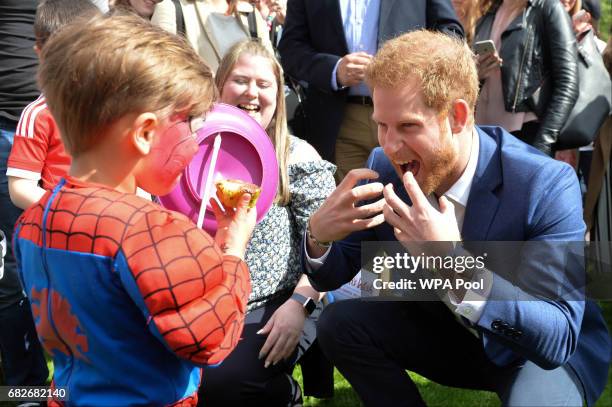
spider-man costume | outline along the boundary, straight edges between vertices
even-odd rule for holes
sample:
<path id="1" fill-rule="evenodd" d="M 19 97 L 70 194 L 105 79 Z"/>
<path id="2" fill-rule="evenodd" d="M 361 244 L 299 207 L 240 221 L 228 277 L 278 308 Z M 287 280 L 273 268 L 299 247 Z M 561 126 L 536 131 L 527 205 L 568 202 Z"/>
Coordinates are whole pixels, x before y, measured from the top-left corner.
<path id="1" fill-rule="evenodd" d="M 52 354 L 55 368 L 54 385 L 69 388 L 69 404 L 90 406 L 179 405 L 196 405 L 201 372 L 197 365 L 218 364 L 235 347 L 242 331 L 247 298 L 250 291 L 250 281 L 246 264 L 236 257 L 224 255 L 211 238 L 182 215 L 165 209 L 134 195 L 122 193 L 101 185 L 83 183 L 68 177 L 43 197 L 39 203 L 26 210 L 17 223 L 14 246 L 25 288 L 31 300 L 38 334 L 47 351 Z"/>

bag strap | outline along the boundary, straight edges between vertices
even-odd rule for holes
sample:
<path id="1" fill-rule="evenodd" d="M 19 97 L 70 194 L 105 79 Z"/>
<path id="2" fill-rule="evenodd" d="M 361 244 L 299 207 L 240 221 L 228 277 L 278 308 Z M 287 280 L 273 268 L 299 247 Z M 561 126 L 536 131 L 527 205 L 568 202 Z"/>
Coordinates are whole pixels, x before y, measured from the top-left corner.
<path id="1" fill-rule="evenodd" d="M 185 37 L 186 35 L 184 17 L 181 5 L 179 0 L 172 0 L 173 3 L 175 8 L 176 22 L 176 31 L 178 35 Z"/>
<path id="2" fill-rule="evenodd" d="M 252 39 L 258 39 L 256 22 L 255 11 L 255 9 L 247 14 L 248 30 L 249 28 L 250 35 Z"/>

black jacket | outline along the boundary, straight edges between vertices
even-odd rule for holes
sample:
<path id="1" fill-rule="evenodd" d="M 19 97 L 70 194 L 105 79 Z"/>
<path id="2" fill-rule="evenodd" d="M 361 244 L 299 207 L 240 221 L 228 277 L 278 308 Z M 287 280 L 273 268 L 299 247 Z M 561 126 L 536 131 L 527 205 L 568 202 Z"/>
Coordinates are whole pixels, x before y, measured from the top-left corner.
<path id="1" fill-rule="evenodd" d="M 503 61 L 501 73 L 505 109 L 509 112 L 534 112 L 539 118 L 540 126 L 533 145 L 542 151 L 549 154 L 559 134 L 573 107 L 578 95 L 577 45 L 569 15 L 558 0 L 529 0 L 526 9 L 502 32 L 500 55 Z M 475 41 L 489 39 L 496 12 L 501 2 L 497 1 L 477 24 Z"/>
<path id="2" fill-rule="evenodd" d="M 305 134 L 299 134 L 316 148 L 323 158 L 333 161 L 336 139 L 343 117 L 348 89 L 334 91 L 331 86 L 332 72 L 338 60 L 349 52 L 342 23 L 341 13 L 338 0 L 288 0 L 285 27 L 278 47 L 284 70 L 295 79 L 308 83 L 304 108 L 307 116 Z M 378 27 L 378 47 L 387 40 L 406 32 L 421 28 L 428 28 L 463 37 L 463 30 L 449 0 L 380 0 L 380 11 Z"/>

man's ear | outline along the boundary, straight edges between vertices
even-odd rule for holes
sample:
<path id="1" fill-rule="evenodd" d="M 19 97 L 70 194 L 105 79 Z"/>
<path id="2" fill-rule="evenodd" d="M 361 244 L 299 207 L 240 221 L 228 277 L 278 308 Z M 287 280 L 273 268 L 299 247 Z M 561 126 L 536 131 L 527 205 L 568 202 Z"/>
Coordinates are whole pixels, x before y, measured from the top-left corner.
<path id="1" fill-rule="evenodd" d="M 149 112 L 139 114 L 134 120 L 131 129 L 131 142 L 136 149 L 138 151 L 143 155 L 147 155 L 150 153 L 155 137 L 155 133 L 161 123 L 156 114 Z"/>
<path id="2" fill-rule="evenodd" d="M 466 101 L 462 99 L 457 99 L 452 103 L 451 113 L 449 116 L 450 127 L 453 134 L 457 134 L 462 132 L 468 124 L 470 117 L 470 109 Z"/>

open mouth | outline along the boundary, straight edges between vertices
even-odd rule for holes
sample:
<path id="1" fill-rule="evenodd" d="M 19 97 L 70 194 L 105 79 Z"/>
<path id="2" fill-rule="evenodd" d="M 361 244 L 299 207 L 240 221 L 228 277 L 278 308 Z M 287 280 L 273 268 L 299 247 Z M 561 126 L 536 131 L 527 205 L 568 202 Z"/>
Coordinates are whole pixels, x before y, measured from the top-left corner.
<path id="1" fill-rule="evenodd" d="M 419 171 L 420 167 L 420 162 L 416 160 L 413 160 L 408 162 L 402 163 L 398 163 L 399 166 L 401 170 L 402 174 L 404 174 L 408 171 L 412 173 L 414 177 L 416 177 Z"/>
<path id="2" fill-rule="evenodd" d="M 249 104 L 238 104 L 238 107 L 243 110 L 244 110 L 248 113 L 258 113 L 260 110 L 261 109 L 259 105 Z"/>

